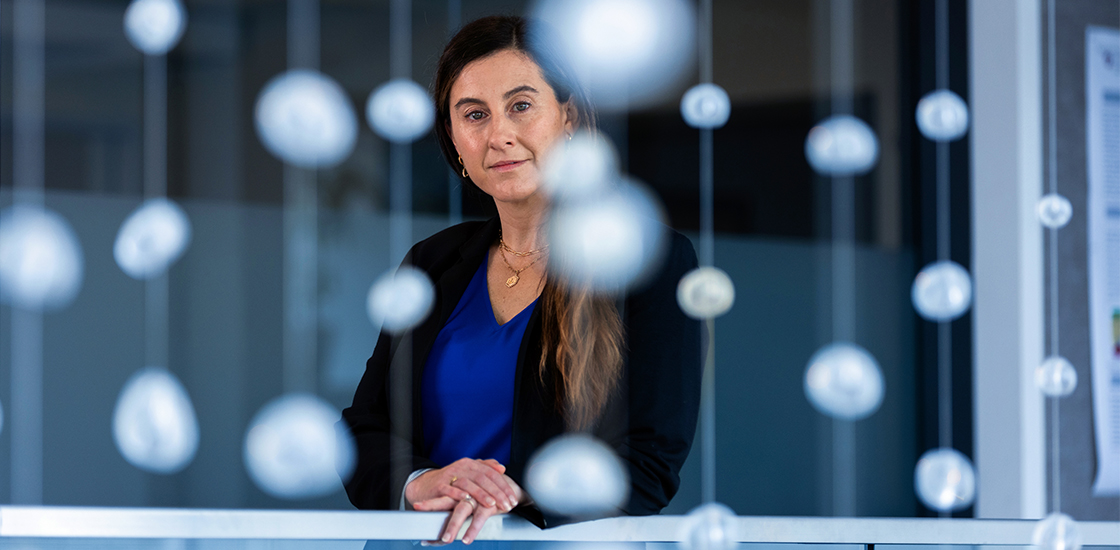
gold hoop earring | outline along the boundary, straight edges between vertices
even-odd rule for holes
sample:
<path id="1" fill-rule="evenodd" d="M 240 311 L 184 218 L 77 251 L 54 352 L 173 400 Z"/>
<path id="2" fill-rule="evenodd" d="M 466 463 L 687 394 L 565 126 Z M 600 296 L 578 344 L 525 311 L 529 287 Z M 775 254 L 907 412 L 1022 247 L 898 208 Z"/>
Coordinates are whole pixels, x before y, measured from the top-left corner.
<path id="1" fill-rule="evenodd" d="M 461 157 L 461 155 L 458 156 L 458 161 L 463 168 L 461 172 L 462 177 L 465 178 L 469 178 L 469 176 L 465 168 L 464 162 L 463 161 Z"/>
<path id="2" fill-rule="evenodd" d="M 464 166 L 461 173 L 463 178 L 469 178 L 469 176 Z"/>

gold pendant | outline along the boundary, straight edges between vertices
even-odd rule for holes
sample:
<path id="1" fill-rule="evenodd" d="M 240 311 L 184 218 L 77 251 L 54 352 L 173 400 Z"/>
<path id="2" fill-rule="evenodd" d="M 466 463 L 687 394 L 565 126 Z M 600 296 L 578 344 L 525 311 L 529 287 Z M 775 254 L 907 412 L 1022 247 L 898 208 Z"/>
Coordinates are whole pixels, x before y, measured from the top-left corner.
<path id="1" fill-rule="evenodd" d="M 511 288 L 519 282 L 519 276 L 515 274 L 510 277 L 506 280 L 506 284 L 507 288 Z"/>

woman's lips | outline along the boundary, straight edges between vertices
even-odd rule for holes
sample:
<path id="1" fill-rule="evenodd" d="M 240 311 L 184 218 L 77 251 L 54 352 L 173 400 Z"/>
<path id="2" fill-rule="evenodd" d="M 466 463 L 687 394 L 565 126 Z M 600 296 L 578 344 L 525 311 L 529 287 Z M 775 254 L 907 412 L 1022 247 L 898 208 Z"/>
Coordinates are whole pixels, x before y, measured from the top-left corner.
<path id="1" fill-rule="evenodd" d="M 520 166 L 527 161 L 522 160 L 520 161 L 503 161 L 495 164 L 491 166 L 491 169 L 500 172 L 504 172 L 512 170 Z"/>

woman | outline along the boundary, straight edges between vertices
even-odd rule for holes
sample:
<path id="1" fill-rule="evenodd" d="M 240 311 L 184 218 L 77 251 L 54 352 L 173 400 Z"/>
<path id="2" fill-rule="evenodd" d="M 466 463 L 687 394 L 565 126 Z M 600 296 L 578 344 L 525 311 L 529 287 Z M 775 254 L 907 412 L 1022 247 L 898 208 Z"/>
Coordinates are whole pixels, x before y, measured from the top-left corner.
<path id="1" fill-rule="evenodd" d="M 693 440 L 699 401 L 700 369 L 700 326 L 683 315 L 674 301 L 677 282 L 697 261 L 690 242 L 672 230 L 665 264 L 649 283 L 620 300 L 563 285 L 548 273 L 548 244 L 543 229 L 550 207 L 541 185 L 541 160 L 547 151 L 581 129 L 594 129 L 594 114 L 563 64 L 541 47 L 524 19 L 515 17 L 487 17 L 465 26 L 446 46 L 436 74 L 437 135 L 446 158 L 465 180 L 493 199 L 499 216 L 486 222 L 470 222 L 451 227 L 415 245 L 404 262 L 425 271 L 434 283 L 437 300 L 429 318 L 403 338 L 382 333 L 350 408 L 342 412 L 358 443 L 358 465 L 346 488 L 352 503 L 359 508 L 452 511 L 439 540 L 450 543 L 468 517 L 473 521 L 462 540 L 471 543 L 489 516 L 512 511 L 545 528 L 566 520 L 541 513 L 521 487 L 527 460 L 544 442 L 567 431 L 586 431 L 610 445 L 627 464 L 632 484 L 630 499 L 618 513 L 654 514 L 667 505 L 679 486 L 678 473 Z"/>

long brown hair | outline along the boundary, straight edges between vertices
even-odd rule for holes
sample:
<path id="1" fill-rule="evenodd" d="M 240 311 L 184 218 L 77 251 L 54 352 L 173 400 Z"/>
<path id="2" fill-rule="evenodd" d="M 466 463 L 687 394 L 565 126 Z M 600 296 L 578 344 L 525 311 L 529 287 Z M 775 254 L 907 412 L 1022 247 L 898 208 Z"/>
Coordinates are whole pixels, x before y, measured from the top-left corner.
<path id="1" fill-rule="evenodd" d="M 555 275 L 550 275 L 542 292 L 542 353 L 539 365 L 539 375 L 543 383 L 550 385 L 556 395 L 555 408 L 562 414 L 569 429 L 586 430 L 596 421 L 611 394 L 617 389 L 623 366 L 623 325 L 613 298 L 593 293 L 587 286 L 557 283 Z M 436 112 L 435 132 L 445 159 L 467 187 L 475 187 L 468 177 L 462 177 L 456 151 L 450 135 L 450 97 L 453 84 L 467 64 L 505 50 L 512 50 L 525 54 L 538 65 L 546 82 L 553 88 L 557 101 L 574 110 L 576 127 L 594 131 L 597 120 L 586 94 L 567 65 L 550 47 L 557 42 L 550 40 L 544 27 L 515 16 L 490 16 L 468 23 L 450 40 L 439 60 L 434 85 Z"/>

